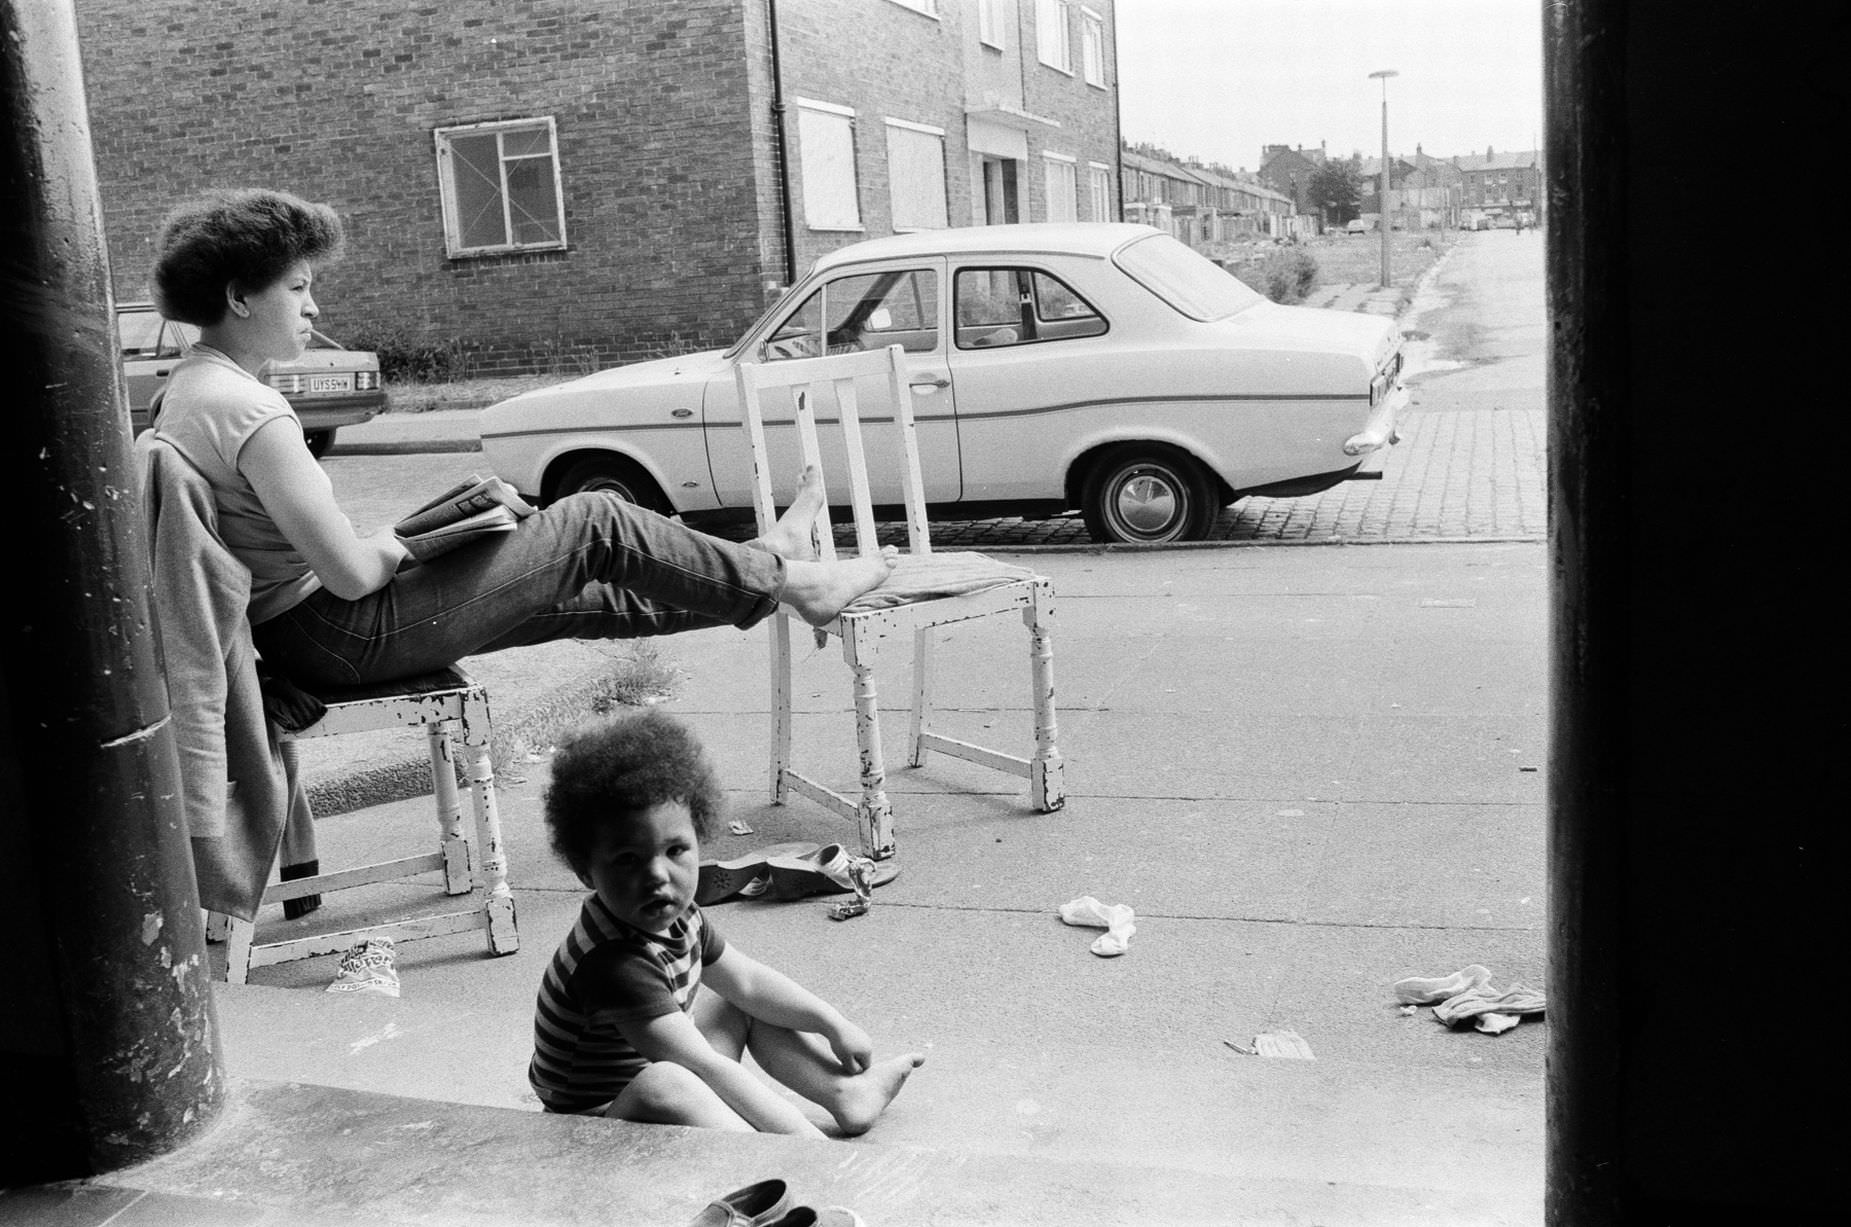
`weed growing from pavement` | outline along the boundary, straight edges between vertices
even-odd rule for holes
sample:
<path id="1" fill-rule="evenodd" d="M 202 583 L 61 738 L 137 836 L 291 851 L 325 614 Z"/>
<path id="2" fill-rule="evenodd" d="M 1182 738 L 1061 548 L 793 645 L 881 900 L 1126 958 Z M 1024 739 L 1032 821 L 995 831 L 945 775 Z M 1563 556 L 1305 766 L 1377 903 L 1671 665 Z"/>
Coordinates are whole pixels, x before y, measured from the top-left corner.
<path id="1" fill-rule="evenodd" d="M 589 718 L 629 708 L 647 707 L 673 696 L 681 677 L 680 670 L 649 642 L 629 642 L 614 646 L 608 666 L 584 688 L 575 690 L 564 702 L 536 714 L 520 731 L 504 736 L 498 732 L 492 749 L 496 774 L 512 781 L 525 778 L 530 763 L 545 755 L 562 735 Z"/>

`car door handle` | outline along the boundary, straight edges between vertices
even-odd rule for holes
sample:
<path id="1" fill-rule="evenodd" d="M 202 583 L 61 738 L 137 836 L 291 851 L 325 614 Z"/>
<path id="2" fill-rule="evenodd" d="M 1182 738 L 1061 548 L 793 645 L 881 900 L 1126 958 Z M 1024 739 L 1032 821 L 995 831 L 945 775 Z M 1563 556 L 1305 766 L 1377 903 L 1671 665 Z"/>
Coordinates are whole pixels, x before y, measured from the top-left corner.
<path id="1" fill-rule="evenodd" d="M 671 411 L 671 417 L 684 419 L 693 416 L 693 410 L 684 407 L 682 408 L 677 408 Z"/>
<path id="2" fill-rule="evenodd" d="M 912 380 L 909 385 L 914 388 L 929 388 L 938 389 L 948 387 L 950 382 L 947 378 L 934 376 L 929 378 Z"/>

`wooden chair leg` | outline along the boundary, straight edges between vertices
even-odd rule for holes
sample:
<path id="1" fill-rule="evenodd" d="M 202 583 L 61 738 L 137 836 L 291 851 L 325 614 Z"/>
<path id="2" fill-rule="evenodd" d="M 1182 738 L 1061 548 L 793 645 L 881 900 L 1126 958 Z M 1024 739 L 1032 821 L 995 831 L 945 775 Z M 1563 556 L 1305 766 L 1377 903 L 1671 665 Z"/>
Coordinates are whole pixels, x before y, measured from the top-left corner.
<path id="1" fill-rule="evenodd" d="M 227 930 L 226 943 L 227 971 L 227 982 L 233 984 L 244 984 L 248 982 L 255 928 L 254 922 L 229 916 L 225 918 Z"/>
<path id="2" fill-rule="evenodd" d="M 769 777 L 770 802 L 774 805 L 784 805 L 788 794 L 788 772 L 791 768 L 793 685 L 792 676 L 791 619 L 780 612 L 772 618 L 771 687 L 772 729 Z"/>
<path id="3" fill-rule="evenodd" d="M 934 632 L 929 627 L 914 631 L 913 691 L 909 735 L 909 765 L 916 768 L 924 764 L 928 754 L 924 739 L 932 692 L 931 662 Z"/>
<path id="4" fill-rule="evenodd" d="M 885 775 L 879 721 L 878 701 L 872 665 L 856 661 L 853 665 L 857 739 L 859 744 L 861 793 L 857 814 L 864 854 L 875 859 L 891 857 L 895 851 L 891 805 L 884 788 Z"/>
<path id="5" fill-rule="evenodd" d="M 448 721 L 433 721 L 426 723 L 434 801 L 440 833 L 440 846 L 443 856 L 444 888 L 447 895 L 467 894 L 472 888 L 470 850 L 461 819 L 452 740 Z"/>
<path id="6" fill-rule="evenodd" d="M 476 831 L 476 883 L 486 889 L 487 940 L 491 955 L 504 955 L 516 952 L 520 945 L 513 897 L 507 881 L 507 863 L 499 819 L 491 745 L 491 729 L 485 708 L 474 721 L 465 716 L 462 726 Z"/>
<path id="7" fill-rule="evenodd" d="M 1034 601 L 1022 613 L 1030 632 L 1030 657 L 1035 749 L 1030 765 L 1031 803 L 1043 813 L 1063 808 L 1065 800 L 1063 761 L 1059 752 L 1053 673 L 1051 588 L 1044 585 L 1037 589 Z"/>

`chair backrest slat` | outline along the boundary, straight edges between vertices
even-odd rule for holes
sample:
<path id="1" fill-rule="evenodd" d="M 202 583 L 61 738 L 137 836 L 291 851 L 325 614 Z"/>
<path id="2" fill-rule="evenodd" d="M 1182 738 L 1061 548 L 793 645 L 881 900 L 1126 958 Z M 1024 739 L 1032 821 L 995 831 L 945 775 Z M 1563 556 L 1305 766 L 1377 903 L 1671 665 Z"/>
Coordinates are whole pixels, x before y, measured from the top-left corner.
<path id="1" fill-rule="evenodd" d="M 896 344 L 881 350 L 768 363 L 741 363 L 736 369 L 736 382 L 753 457 L 755 510 L 761 534 L 776 522 L 764 420 L 765 396 L 778 391 L 792 397 L 799 444 L 806 464 L 821 466 L 816 417 L 824 387 L 835 402 L 848 468 L 849 493 L 856 529 L 858 552 L 867 555 L 879 552 L 862 418 L 862 391 L 869 391 L 891 410 L 900 459 L 909 546 L 915 554 L 931 552 L 910 381 L 902 348 Z M 826 499 L 818 520 L 820 544 L 827 559 L 835 557 Z"/>

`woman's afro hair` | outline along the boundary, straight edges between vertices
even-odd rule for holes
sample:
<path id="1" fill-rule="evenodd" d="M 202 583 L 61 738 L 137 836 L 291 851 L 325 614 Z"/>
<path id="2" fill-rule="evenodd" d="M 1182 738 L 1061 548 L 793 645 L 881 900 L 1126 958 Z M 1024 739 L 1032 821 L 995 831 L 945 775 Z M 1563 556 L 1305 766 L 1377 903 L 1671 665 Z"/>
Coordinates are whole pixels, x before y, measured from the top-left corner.
<path id="1" fill-rule="evenodd" d="M 259 189 L 216 190 L 178 207 L 165 218 L 155 244 L 155 299 L 164 316 L 205 328 L 220 323 L 227 309 L 226 290 L 231 284 L 251 293 L 271 286 L 301 260 L 320 265 L 338 258 L 345 242 L 341 222 L 331 206 L 306 201 L 288 193 Z"/>

